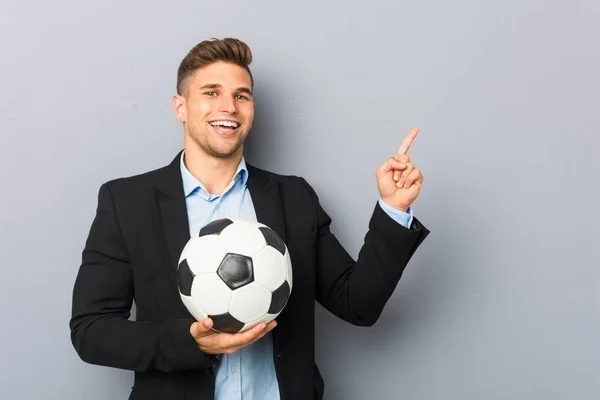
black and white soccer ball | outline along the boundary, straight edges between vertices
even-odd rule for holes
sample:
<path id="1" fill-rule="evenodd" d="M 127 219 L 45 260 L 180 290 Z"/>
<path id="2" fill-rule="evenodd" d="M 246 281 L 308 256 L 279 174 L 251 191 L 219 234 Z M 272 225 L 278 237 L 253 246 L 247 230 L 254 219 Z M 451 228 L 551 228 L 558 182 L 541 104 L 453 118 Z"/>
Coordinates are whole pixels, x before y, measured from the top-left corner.
<path id="1" fill-rule="evenodd" d="M 213 329 L 219 332 L 234 333 L 244 331 L 261 322 L 268 322 L 276 318 L 286 305 L 292 290 L 292 264 L 286 245 L 276 232 L 264 224 L 243 219 L 224 218 L 212 221 L 203 227 L 198 234 L 190 239 L 182 251 L 179 261 L 177 275 L 179 292 L 183 303 L 195 319 L 199 321 L 209 317 L 213 320 Z"/>

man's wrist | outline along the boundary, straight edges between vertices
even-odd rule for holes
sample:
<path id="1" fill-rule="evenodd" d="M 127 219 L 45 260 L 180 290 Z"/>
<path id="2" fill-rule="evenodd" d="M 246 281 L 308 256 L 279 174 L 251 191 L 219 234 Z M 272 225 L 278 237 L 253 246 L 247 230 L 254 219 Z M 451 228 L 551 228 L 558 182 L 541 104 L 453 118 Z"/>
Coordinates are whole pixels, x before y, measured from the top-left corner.
<path id="1" fill-rule="evenodd" d="M 413 218 L 413 212 L 410 207 L 404 211 L 390 205 L 381 199 L 380 198 L 379 204 L 386 214 L 396 222 L 407 228 L 410 228 Z"/>

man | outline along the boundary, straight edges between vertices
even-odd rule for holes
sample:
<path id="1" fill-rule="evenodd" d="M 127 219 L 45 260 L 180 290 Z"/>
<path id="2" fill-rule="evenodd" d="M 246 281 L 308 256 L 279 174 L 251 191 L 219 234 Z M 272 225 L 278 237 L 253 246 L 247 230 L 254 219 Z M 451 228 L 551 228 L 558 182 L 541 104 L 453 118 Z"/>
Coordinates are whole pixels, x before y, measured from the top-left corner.
<path id="1" fill-rule="evenodd" d="M 172 101 L 175 116 L 183 124 L 184 148 L 169 165 L 143 174 L 104 183 L 99 190 L 97 211 L 86 242 L 73 293 L 72 317 L 70 323 L 72 342 L 80 357 L 89 363 L 136 371 L 130 399 L 275 399 L 292 400 L 322 399 L 325 384 L 314 361 L 314 299 L 335 315 L 355 325 L 368 326 L 376 322 L 411 257 L 429 232 L 413 215 L 410 206 L 419 194 L 423 179 L 419 170 L 411 163 L 407 152 L 418 131 L 413 129 L 404 140 L 395 155 L 384 162 L 376 173 L 380 197 L 375 204 L 368 231 L 357 261 L 353 260 L 330 231 L 330 218 L 320 205 L 314 190 L 303 178 L 267 172 L 245 163 L 243 145 L 254 119 L 253 80 L 249 67 L 253 56 L 245 43 L 230 39 L 204 41 L 193 48 L 182 61 L 178 71 L 177 92 Z M 274 229 L 287 244 L 292 259 L 294 288 L 286 307 L 276 321 L 238 334 L 217 333 L 211 329 L 211 320 L 195 321 L 180 300 L 176 280 L 177 261 L 188 239 L 209 221 L 227 216 L 258 220 Z M 133 300 L 136 304 L 136 321 L 128 320 Z"/>

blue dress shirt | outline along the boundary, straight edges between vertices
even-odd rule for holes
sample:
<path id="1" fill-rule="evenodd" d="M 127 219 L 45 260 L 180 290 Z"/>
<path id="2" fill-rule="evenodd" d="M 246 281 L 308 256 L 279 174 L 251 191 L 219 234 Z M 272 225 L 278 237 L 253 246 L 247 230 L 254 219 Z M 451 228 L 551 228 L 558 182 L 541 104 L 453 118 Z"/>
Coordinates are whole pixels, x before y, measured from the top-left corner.
<path id="1" fill-rule="evenodd" d="M 249 345 L 230 355 L 226 354 L 220 355 L 216 366 L 216 381 L 215 400 L 249 400 L 253 399 L 272 400 L 279 400 L 279 389 L 273 360 L 272 337 L 270 333 L 260 340 Z M 184 153 L 182 153 L 180 165 L 190 231 L 190 235 L 194 235 L 206 224 L 218 218 L 243 218 L 249 220 L 256 221 L 256 215 L 250 194 L 246 184 L 248 179 L 248 171 L 243 157 L 232 180 L 224 192 L 220 195 L 208 193 L 202 184 L 187 169 L 184 162 Z M 413 217 L 410 208 L 407 214 L 391 207 L 379 199 L 380 207 L 397 222 L 406 227 L 410 226 Z"/>

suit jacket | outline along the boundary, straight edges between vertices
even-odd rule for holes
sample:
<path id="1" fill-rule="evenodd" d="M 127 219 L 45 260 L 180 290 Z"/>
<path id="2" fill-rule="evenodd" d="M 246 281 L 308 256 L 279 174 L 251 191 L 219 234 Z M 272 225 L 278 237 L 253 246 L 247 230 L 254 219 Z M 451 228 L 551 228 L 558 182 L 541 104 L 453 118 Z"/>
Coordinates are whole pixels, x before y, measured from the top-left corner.
<path id="1" fill-rule="evenodd" d="M 181 302 L 176 281 L 177 260 L 189 237 L 188 222 L 180 172 L 178 154 L 168 166 L 139 175 L 107 181 L 99 189 L 97 209 L 82 254 L 82 261 L 74 286 L 70 325 L 72 342 L 81 359 L 88 363 L 135 371 L 134 381 L 129 400 L 163 399 L 168 400 L 214 399 L 214 357 L 202 353 L 189 333 L 193 318 Z M 331 219 L 321 206 L 315 192 L 303 178 L 274 174 L 248 164 L 248 186 L 259 221 L 273 228 L 286 243 L 292 260 L 294 289 L 273 333 L 275 366 L 282 400 L 322 399 L 325 384 L 315 362 L 315 299 L 336 316 L 354 325 L 369 326 L 376 322 L 414 252 L 429 232 L 415 217 L 410 230 L 397 224 L 376 203 L 361 250 L 355 262 L 330 230 Z M 136 321 L 129 319 L 133 301 L 136 307 Z"/>

